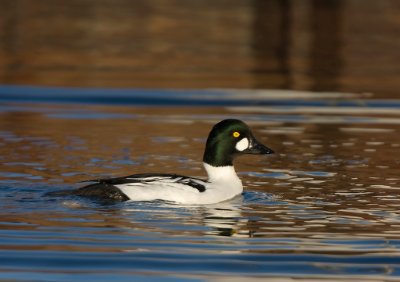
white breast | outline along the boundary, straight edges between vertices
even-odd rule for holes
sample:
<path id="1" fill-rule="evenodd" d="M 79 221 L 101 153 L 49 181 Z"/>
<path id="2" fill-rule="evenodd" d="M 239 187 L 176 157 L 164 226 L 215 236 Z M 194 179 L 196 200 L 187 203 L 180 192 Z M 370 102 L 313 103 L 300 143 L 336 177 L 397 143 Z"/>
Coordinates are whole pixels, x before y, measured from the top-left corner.
<path id="1" fill-rule="evenodd" d="M 209 177 L 208 182 L 203 182 L 206 188 L 205 192 L 201 192 L 195 188 L 181 183 L 177 183 L 166 178 L 165 179 L 161 178 L 157 181 L 146 183 L 130 183 L 115 185 L 118 188 L 128 197 L 134 201 L 145 201 L 162 200 L 174 202 L 182 204 L 212 204 L 230 199 L 242 193 L 243 189 L 242 184 L 235 171 L 233 166 L 218 167 L 214 167 L 205 163 L 204 165 Z"/>

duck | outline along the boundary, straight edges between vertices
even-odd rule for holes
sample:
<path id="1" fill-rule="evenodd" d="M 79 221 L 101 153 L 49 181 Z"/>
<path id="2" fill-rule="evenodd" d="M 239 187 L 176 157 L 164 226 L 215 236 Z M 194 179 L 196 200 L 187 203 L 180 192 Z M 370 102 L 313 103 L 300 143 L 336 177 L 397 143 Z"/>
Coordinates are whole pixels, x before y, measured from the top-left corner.
<path id="1" fill-rule="evenodd" d="M 243 193 L 243 185 L 234 168 L 233 161 L 239 156 L 246 154 L 264 155 L 273 154 L 273 150 L 259 142 L 254 136 L 248 125 L 243 121 L 236 119 L 225 119 L 214 125 L 209 134 L 206 143 L 203 158 L 203 163 L 208 179 L 165 173 L 145 173 L 135 174 L 123 177 L 89 180 L 83 181 L 92 183 L 75 190 L 52 194 L 57 196 L 68 194 L 88 198 L 121 202 L 126 201 L 166 201 L 178 204 L 199 205 L 214 204 L 231 199 Z"/>

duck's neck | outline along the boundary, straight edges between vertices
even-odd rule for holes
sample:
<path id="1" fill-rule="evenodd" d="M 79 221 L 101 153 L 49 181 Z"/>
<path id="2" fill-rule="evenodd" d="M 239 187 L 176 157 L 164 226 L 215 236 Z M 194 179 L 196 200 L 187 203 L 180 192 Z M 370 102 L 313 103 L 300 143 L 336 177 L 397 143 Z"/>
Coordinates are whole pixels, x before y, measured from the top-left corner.
<path id="1" fill-rule="evenodd" d="M 228 182 L 226 183 L 233 182 L 241 182 L 235 171 L 233 165 L 223 166 L 213 166 L 205 162 L 203 164 L 206 171 L 208 175 L 208 178 L 209 182 Z"/>

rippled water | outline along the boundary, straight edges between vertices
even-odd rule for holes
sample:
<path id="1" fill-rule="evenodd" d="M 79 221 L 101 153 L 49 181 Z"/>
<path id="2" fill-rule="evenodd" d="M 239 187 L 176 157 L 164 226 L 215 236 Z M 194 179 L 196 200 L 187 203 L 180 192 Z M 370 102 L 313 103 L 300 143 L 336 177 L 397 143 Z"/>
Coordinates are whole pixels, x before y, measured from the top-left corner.
<path id="1" fill-rule="evenodd" d="M 19 281 L 123 281 L 134 278 L 158 281 L 203 280 L 262 280 L 267 277 L 287 279 L 298 278 L 337 280 L 400 280 L 400 177 L 399 173 L 400 127 L 400 100 L 378 100 L 360 95 L 262 91 L 198 91 L 186 96 L 173 91 L 159 93 L 147 101 L 138 99 L 150 93 L 137 90 L 133 96 L 117 93 L 113 97 L 125 97 L 121 105 L 107 106 L 84 91 L 78 104 L 75 97 L 58 100 L 47 95 L 36 101 L 37 93 L 30 98 L 30 104 L 15 101 L 27 94 L 0 97 L 0 279 Z M 79 181 L 99 177 L 117 176 L 145 172 L 172 172 L 203 177 L 201 161 L 205 139 L 214 122 L 229 117 L 239 118 L 249 123 L 258 139 L 276 151 L 274 156 L 246 156 L 236 161 L 236 168 L 245 185 L 245 194 L 230 201 L 208 206 L 181 206 L 159 202 L 130 202 L 108 205 L 75 198 L 64 199 L 44 197 L 45 192 L 80 187 Z M 167 106 L 150 106 L 164 96 L 161 104 L 170 101 Z M 196 106 L 196 100 L 203 101 L 203 106 Z"/>

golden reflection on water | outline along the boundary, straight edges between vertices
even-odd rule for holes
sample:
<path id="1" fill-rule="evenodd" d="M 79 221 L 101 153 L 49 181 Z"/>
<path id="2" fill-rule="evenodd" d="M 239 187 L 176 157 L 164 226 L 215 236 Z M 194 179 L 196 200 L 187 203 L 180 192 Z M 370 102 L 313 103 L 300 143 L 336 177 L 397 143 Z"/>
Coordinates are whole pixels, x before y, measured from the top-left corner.
<path id="1" fill-rule="evenodd" d="M 364 0 L 361 7 L 358 0 L 292 1 L 277 0 L 233 1 L 212 1 L 200 3 L 189 1 L 136 0 L 118 0 L 115 4 L 104 1 L 61 1 L 57 3 L 44 0 L 31 1 L 0 1 L 0 84 L 15 84 L 92 87 L 207 88 L 214 87 L 264 89 L 288 89 L 322 91 L 374 92 L 381 97 L 398 97 L 399 81 L 398 77 L 399 69 L 399 18 L 400 3 L 394 0 Z"/>
<path id="2" fill-rule="evenodd" d="M 3 185 L 23 187 L 24 193 L 15 188 L 3 203 L 5 207 L 0 215 L 2 229 L 35 230 L 46 227 L 55 229 L 63 227 L 86 228 L 122 228 L 128 233 L 132 230 L 140 230 L 148 232 L 160 232 L 173 236 L 196 236 L 213 235 L 252 238 L 299 238 L 310 240 L 317 238 L 328 239 L 333 236 L 346 237 L 351 235 L 363 237 L 398 238 L 400 217 L 398 211 L 400 203 L 396 195 L 400 187 L 400 178 L 398 174 L 399 160 L 392 157 L 398 153 L 400 126 L 392 124 L 380 124 L 377 131 L 365 124 L 333 124 L 249 121 L 257 137 L 277 152 L 274 156 L 266 157 L 245 156 L 236 161 L 236 167 L 245 185 L 245 195 L 236 199 L 213 206 L 201 207 L 175 207 L 170 205 L 129 203 L 111 210 L 94 212 L 89 203 L 66 199 L 60 201 L 61 209 L 49 216 L 45 206 L 48 199 L 40 197 L 45 191 L 67 188 L 71 189 L 78 186 L 77 182 L 93 178 L 125 175 L 143 172 L 170 172 L 205 177 L 201 163 L 205 139 L 213 123 L 225 117 L 236 116 L 230 109 L 216 107 L 208 108 L 103 107 L 99 106 L 85 106 L 84 110 L 78 106 L 32 106 L 29 111 L 13 110 L 1 113 L 0 130 L 1 178 Z M 29 214 L 15 212 L 21 202 L 30 201 L 36 202 L 40 209 L 33 208 Z M 26 192 L 30 186 L 35 188 L 30 192 Z M 124 115 L 112 118 L 115 113 Z M 77 214 L 67 214 L 75 209 Z M 246 120 L 246 114 L 240 117 Z M 62 246 L 51 246 L 56 249 Z"/>

